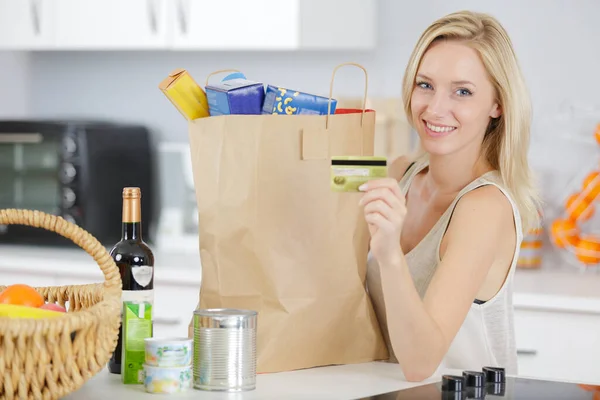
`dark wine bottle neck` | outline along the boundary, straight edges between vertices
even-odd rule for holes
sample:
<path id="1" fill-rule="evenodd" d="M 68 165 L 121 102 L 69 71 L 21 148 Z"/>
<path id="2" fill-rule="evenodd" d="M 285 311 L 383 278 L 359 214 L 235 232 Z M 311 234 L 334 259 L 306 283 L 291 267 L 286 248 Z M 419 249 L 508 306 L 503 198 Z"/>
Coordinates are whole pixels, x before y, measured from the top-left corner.
<path id="1" fill-rule="evenodd" d="M 122 240 L 142 240 L 141 222 L 122 222 Z"/>

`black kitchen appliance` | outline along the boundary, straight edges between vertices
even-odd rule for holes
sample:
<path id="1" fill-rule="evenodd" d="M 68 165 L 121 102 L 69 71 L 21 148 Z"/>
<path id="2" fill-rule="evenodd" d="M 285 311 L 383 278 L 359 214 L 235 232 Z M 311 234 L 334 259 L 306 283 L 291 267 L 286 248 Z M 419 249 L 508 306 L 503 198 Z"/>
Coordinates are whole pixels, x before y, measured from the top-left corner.
<path id="1" fill-rule="evenodd" d="M 594 400 L 600 398 L 600 386 L 587 385 L 568 382 L 553 381 L 538 379 L 530 379 L 522 377 L 505 377 L 503 368 L 485 368 L 481 371 L 466 371 L 461 375 L 454 376 L 450 375 L 443 376 L 441 381 L 411 388 L 382 394 L 367 398 L 373 400 L 451 400 L 483 399 L 490 400 L 494 399 L 537 400 Z"/>
<path id="2" fill-rule="evenodd" d="M 99 121 L 17 120 L 1 120 L 0 125 L 0 209 L 17 208 L 37 210 L 60 216 L 88 231 L 104 245 L 110 247 L 119 240 L 121 235 L 122 191 L 125 186 L 136 186 L 142 189 L 142 223 L 144 239 L 152 243 L 152 228 L 154 223 L 156 191 L 154 156 L 150 130 L 141 125 Z M 70 246 L 72 242 L 46 230 L 16 225 L 0 226 L 0 243 L 7 244 L 60 245 Z"/>

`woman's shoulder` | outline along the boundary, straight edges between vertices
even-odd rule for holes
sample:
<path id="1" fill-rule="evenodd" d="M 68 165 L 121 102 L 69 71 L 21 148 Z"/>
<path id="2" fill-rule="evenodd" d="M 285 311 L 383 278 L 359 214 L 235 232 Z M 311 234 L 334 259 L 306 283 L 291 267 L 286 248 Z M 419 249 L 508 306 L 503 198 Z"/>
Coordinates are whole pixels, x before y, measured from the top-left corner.
<path id="1" fill-rule="evenodd" d="M 497 205 L 495 206 L 504 209 L 504 212 L 517 213 L 518 215 L 518 209 L 512 192 L 504 182 L 499 171 L 493 170 L 482 176 L 479 180 L 480 181 L 478 190 L 477 190 L 467 194 L 476 201 L 491 201 Z"/>
<path id="2" fill-rule="evenodd" d="M 464 219 L 477 219 L 481 218 L 489 224 L 497 225 L 497 228 L 504 228 L 505 232 L 512 231 L 515 227 L 520 228 L 521 223 L 519 213 L 511 194 L 502 183 L 499 179 L 495 178 L 493 173 L 480 178 L 481 183 L 475 186 L 462 195 L 459 201 L 457 201 L 453 219 L 460 221 L 464 221 Z"/>
<path id="3" fill-rule="evenodd" d="M 469 191 L 463 195 L 457 205 L 457 207 L 471 208 L 480 203 L 490 210 L 494 210 L 500 212 L 512 214 L 512 200 L 509 193 L 500 185 L 495 182 L 490 181 Z"/>

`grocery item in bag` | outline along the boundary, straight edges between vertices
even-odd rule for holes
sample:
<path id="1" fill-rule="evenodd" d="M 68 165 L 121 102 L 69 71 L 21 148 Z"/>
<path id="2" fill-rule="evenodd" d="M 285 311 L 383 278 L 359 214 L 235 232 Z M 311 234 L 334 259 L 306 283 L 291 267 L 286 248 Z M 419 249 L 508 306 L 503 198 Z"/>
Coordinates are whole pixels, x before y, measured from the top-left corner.
<path id="1" fill-rule="evenodd" d="M 266 93 L 262 110 L 263 114 L 305 115 L 328 115 L 328 110 L 329 98 L 314 95 L 288 89 L 267 85 Z M 334 115 L 337 103 L 336 99 L 331 99 L 331 108 L 330 113 Z"/>
<path id="2" fill-rule="evenodd" d="M 192 120 L 209 116 L 209 108 L 205 91 L 199 86 L 185 69 L 176 69 L 166 78 L 159 84 L 159 88 L 187 120 Z"/>
<path id="3" fill-rule="evenodd" d="M 363 108 L 326 115 L 296 115 L 291 119 L 269 114 L 246 116 L 224 116 L 199 119 L 189 123 L 190 148 L 199 222 L 199 241 L 202 272 L 198 309 L 241 309 L 257 311 L 257 369 L 259 373 L 284 371 L 328 365 L 356 363 L 386 359 L 388 354 L 371 302 L 365 287 L 369 231 L 359 204 L 361 193 L 341 193 L 330 190 L 331 156 L 373 156 L 374 146 L 375 112 Z M 365 100 L 367 88 L 367 73 L 361 65 L 350 63 L 365 72 Z M 188 332 L 193 338 L 193 326 Z M 339 66 L 333 72 L 332 81 Z"/>
<path id="4" fill-rule="evenodd" d="M 252 114 L 260 114 L 264 99 L 264 87 L 262 83 L 256 82 L 241 78 L 235 78 L 208 85 L 206 86 L 206 90 L 210 115 L 213 116 L 239 114 L 247 115 Z"/>

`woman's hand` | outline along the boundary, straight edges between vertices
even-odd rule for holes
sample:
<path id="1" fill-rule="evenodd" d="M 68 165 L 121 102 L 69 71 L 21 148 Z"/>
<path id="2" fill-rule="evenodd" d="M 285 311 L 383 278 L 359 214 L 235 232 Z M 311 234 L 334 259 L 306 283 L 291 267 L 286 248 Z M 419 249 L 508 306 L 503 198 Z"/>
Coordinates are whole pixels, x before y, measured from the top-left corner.
<path id="1" fill-rule="evenodd" d="M 406 213 L 405 198 L 400 189 L 396 180 L 392 178 L 385 178 L 370 181 L 362 185 L 358 189 L 365 192 L 359 204 L 364 207 L 364 211 L 365 219 L 368 224 L 371 237 L 370 245 L 370 249 L 374 256 L 380 264 L 388 265 L 397 261 L 401 254 L 400 241 L 401 232 Z"/>

